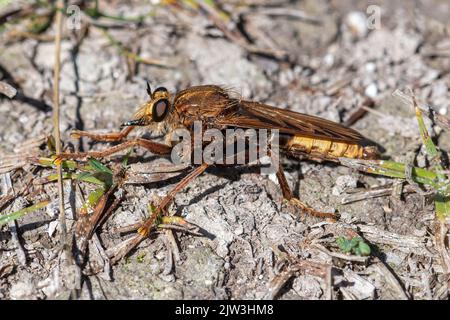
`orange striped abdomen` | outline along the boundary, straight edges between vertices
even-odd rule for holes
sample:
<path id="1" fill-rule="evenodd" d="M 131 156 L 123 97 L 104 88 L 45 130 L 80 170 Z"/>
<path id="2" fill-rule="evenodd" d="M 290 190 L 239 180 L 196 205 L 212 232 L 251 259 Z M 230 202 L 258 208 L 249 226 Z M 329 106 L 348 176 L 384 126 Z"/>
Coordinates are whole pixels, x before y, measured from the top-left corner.
<path id="1" fill-rule="evenodd" d="M 360 159 L 372 159 L 377 158 L 378 154 L 375 147 L 365 147 L 358 144 L 333 141 L 329 140 L 313 138 L 299 136 L 295 136 L 290 138 L 286 146 L 287 151 L 304 153 L 321 158 L 331 159 L 335 159 L 342 157 Z"/>

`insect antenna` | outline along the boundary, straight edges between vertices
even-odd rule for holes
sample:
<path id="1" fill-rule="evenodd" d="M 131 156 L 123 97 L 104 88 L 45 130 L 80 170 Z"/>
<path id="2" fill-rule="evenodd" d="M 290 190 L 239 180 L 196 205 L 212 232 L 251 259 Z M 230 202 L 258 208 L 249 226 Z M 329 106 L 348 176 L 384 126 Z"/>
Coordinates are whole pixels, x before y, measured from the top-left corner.
<path id="1" fill-rule="evenodd" d="M 128 126 L 144 126 L 145 124 L 145 120 L 141 118 L 142 119 L 138 119 L 129 121 L 122 123 L 120 127 L 122 128 Z"/>
<path id="2" fill-rule="evenodd" d="M 147 92 L 150 97 L 152 96 L 151 87 L 149 81 L 147 81 Z"/>

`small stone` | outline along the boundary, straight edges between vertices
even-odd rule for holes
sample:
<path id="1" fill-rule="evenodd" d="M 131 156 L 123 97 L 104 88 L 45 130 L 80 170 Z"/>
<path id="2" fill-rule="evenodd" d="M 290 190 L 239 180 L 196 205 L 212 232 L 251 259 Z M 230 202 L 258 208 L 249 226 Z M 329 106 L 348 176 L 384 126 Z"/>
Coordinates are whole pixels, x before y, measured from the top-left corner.
<path id="1" fill-rule="evenodd" d="M 324 61 L 325 66 L 328 67 L 332 67 L 335 61 L 334 55 L 329 53 L 325 55 L 323 59 Z"/>
<path id="2" fill-rule="evenodd" d="M 378 89 L 376 85 L 373 83 L 372 83 L 366 87 L 365 91 L 365 95 L 371 98 L 375 98 L 376 97 L 378 93 Z"/>
<path id="3" fill-rule="evenodd" d="M 234 232 L 235 235 L 239 235 L 243 234 L 244 230 L 242 226 L 239 226 Z"/>
<path id="4" fill-rule="evenodd" d="M 30 297 L 35 293 L 35 289 L 33 285 L 29 283 L 20 282 L 13 285 L 12 286 L 10 292 L 10 296 L 12 300 L 15 300 L 26 299 Z"/>
<path id="5" fill-rule="evenodd" d="M 356 36 L 360 38 L 365 36 L 368 32 L 368 30 L 366 22 L 366 17 L 364 13 L 359 11 L 354 11 L 349 13 L 346 17 L 345 22 L 349 28 L 352 33 Z"/>
<path id="6" fill-rule="evenodd" d="M 208 279 L 204 281 L 205 285 L 208 286 L 212 285 L 214 283 L 209 279 Z"/>
<path id="7" fill-rule="evenodd" d="M 50 222 L 48 227 L 48 231 L 47 231 L 49 236 L 52 237 L 54 234 L 58 226 L 59 222 L 56 220 Z"/>
<path id="8" fill-rule="evenodd" d="M 355 177 L 348 175 L 342 175 L 337 178 L 336 181 L 335 185 L 332 190 L 332 194 L 335 196 L 339 196 L 340 195 L 347 189 L 356 188 L 357 184 L 357 180 Z"/>
<path id="9" fill-rule="evenodd" d="M 367 72 L 371 73 L 375 71 L 376 70 L 376 66 L 375 63 L 371 62 L 367 62 L 369 63 L 366 63 L 364 67 Z"/>

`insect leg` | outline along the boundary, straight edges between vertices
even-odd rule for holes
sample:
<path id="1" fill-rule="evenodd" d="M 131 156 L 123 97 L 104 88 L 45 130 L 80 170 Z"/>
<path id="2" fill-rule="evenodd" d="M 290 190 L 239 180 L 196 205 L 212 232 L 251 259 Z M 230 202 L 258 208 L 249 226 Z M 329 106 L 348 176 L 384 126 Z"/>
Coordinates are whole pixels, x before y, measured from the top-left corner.
<path id="1" fill-rule="evenodd" d="M 179 192 L 199 175 L 204 172 L 209 165 L 204 162 L 202 165 L 194 169 L 177 184 L 161 201 L 160 203 L 149 219 L 146 220 L 143 224 L 138 230 L 141 235 L 146 237 L 149 233 L 150 229 L 153 225 L 157 218 L 161 213 L 173 200 L 176 194 Z"/>
<path id="2" fill-rule="evenodd" d="M 134 126 L 129 126 L 118 132 L 109 133 L 103 134 L 97 134 L 85 131 L 75 130 L 71 132 L 71 138 L 75 139 L 79 139 L 81 137 L 87 137 L 93 140 L 100 141 L 111 142 L 116 141 L 120 141 L 127 137 L 130 132 L 136 127 Z"/>
<path id="3" fill-rule="evenodd" d="M 299 199 L 294 196 L 289 186 L 286 178 L 284 173 L 282 165 L 280 164 L 276 175 L 282 191 L 283 197 L 288 200 L 290 204 L 308 214 L 322 218 L 328 218 L 336 221 L 337 216 L 331 213 L 326 213 L 317 211 L 310 207 Z"/>
<path id="4" fill-rule="evenodd" d="M 127 141 L 101 151 L 80 152 L 70 153 L 62 153 L 56 156 L 60 159 L 81 159 L 89 157 L 100 158 L 106 157 L 114 154 L 126 149 L 134 146 L 138 146 L 146 149 L 155 154 L 164 155 L 170 154 L 172 147 L 146 139 L 139 138 Z"/>

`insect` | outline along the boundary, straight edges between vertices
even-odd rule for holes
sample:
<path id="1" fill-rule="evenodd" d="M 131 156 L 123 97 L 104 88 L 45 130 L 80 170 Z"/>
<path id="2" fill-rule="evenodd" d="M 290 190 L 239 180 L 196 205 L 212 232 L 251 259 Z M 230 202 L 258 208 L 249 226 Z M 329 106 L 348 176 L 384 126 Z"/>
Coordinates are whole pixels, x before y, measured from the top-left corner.
<path id="1" fill-rule="evenodd" d="M 318 161 L 338 161 L 339 157 L 363 159 L 376 159 L 379 155 L 375 146 L 362 146 L 363 136 L 354 130 L 334 122 L 317 117 L 277 108 L 257 102 L 244 100 L 239 97 L 234 97 L 231 91 L 215 85 L 206 85 L 190 87 L 177 93 L 172 97 L 166 88 L 159 87 L 152 91 L 150 86 L 147 82 L 147 92 L 150 99 L 139 108 L 133 119 L 123 124 L 124 128 L 120 132 L 104 134 L 98 134 L 81 131 L 72 132 L 73 138 L 86 137 L 99 141 L 123 141 L 135 127 L 145 126 L 152 132 L 163 134 L 167 137 L 176 129 L 181 128 L 191 130 L 195 121 L 200 121 L 206 129 L 213 129 L 224 130 L 232 128 L 278 130 L 280 135 L 279 144 L 280 150 L 289 156 L 300 159 L 304 157 Z M 60 154 L 61 158 L 105 157 L 134 146 L 138 146 L 146 149 L 155 154 L 166 155 L 170 154 L 174 146 L 166 138 L 166 143 L 159 143 L 149 139 L 133 138 L 101 151 L 70 153 Z M 155 212 L 138 230 L 143 236 L 147 236 L 158 214 L 167 208 L 177 193 L 208 168 L 209 164 L 203 162 L 191 170 L 161 201 Z M 284 198 L 297 208 L 312 215 L 334 219 L 335 215 L 331 213 L 324 213 L 314 210 L 294 196 L 288 184 L 281 163 L 275 172 Z"/>

